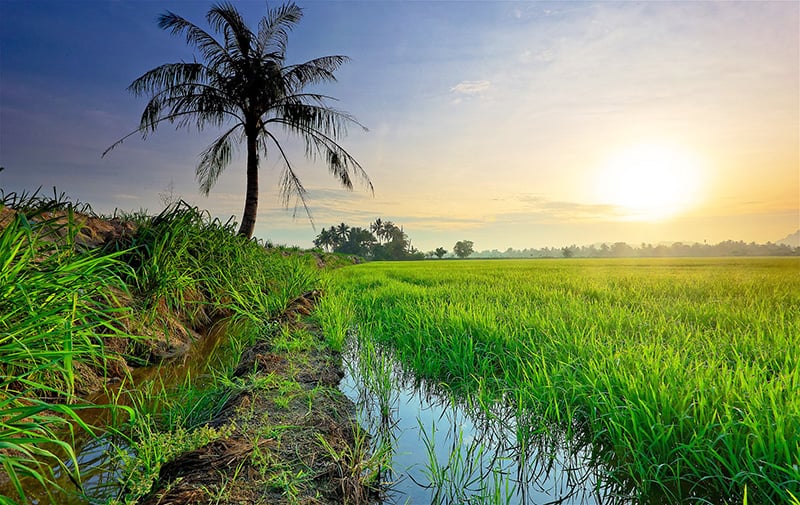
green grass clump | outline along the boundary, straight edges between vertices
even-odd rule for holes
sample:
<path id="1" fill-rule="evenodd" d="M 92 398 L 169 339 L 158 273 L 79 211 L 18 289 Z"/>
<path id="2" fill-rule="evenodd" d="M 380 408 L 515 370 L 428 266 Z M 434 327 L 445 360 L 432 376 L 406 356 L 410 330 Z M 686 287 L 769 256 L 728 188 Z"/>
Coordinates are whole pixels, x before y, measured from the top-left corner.
<path id="1" fill-rule="evenodd" d="M 76 390 L 81 388 L 80 377 L 76 372 L 77 362 L 103 373 L 107 363 L 104 338 L 128 337 L 116 322 L 130 311 L 120 307 L 113 293 L 126 290 L 121 277 L 127 273 L 127 266 L 118 259 L 118 254 L 100 255 L 74 247 L 73 239 L 77 231 L 72 207 L 66 206 L 60 219 L 34 212 L 13 214 L 0 232 L 0 450 L 0 463 L 20 497 L 24 496 L 20 482 L 23 477 L 31 478 L 45 485 L 52 480 L 54 468 L 60 468 L 79 484 L 80 476 L 74 469 L 76 461 L 69 441 L 55 435 L 60 429 L 69 438 L 74 424 L 88 430 L 79 419 Z M 73 462 L 72 471 L 62 461 L 63 457 Z"/>
<path id="2" fill-rule="evenodd" d="M 315 287 L 319 273 L 307 257 L 287 255 L 236 235 L 232 224 L 213 219 L 206 213 L 180 202 L 154 217 L 137 214 L 134 232 L 92 250 L 79 241 L 82 225 L 76 211 L 89 212 L 88 205 L 77 208 L 62 198 L 2 194 L 3 223 L 0 232 L 0 463 L 20 501 L 26 501 L 25 480 L 37 482 L 56 503 L 66 484 L 79 494 L 81 474 L 74 449 L 74 436 L 79 430 L 93 435 L 103 432 L 83 422 L 79 411 L 91 405 L 78 394 L 92 387 L 81 382 L 88 368 L 103 381 L 111 359 L 138 364 L 151 359 L 152 337 L 144 335 L 161 324 L 164 334 L 206 330 L 223 319 L 232 330 L 224 345 L 234 359 L 238 352 L 270 332 L 271 320 L 281 313 L 292 299 Z M 117 400 L 124 398 L 130 406 L 120 407 L 127 415 L 113 418 L 127 419 L 127 436 L 137 448 L 150 451 L 146 439 L 166 441 L 159 433 L 173 433 L 177 440 L 196 440 L 190 431 L 213 416 L 224 403 L 224 390 L 210 386 L 207 374 L 198 381 L 188 379 L 177 384 L 150 386 L 152 397 L 145 402 L 130 401 L 131 392 L 114 393 Z M 213 364 L 221 378 L 236 359 Z M 107 343 L 114 338 L 126 339 L 111 352 Z M 56 474 L 69 474 L 69 481 L 57 479 Z M 11 497 L 0 497 L 0 503 L 11 502 Z"/>
<path id="3" fill-rule="evenodd" d="M 164 210 L 160 215 L 142 221 L 130 242 L 118 245 L 126 250 L 125 260 L 134 268 L 128 283 L 134 287 L 143 312 L 153 314 L 164 308 L 171 314 L 182 316 L 191 324 L 201 326 L 212 316 L 236 314 L 259 321 L 267 319 L 284 308 L 292 298 L 314 287 L 319 275 L 302 256 L 283 256 L 280 251 L 267 249 L 256 242 L 234 234 L 235 223 L 212 218 L 205 212 L 181 202 Z"/>
<path id="4" fill-rule="evenodd" d="M 360 335 L 394 347 L 400 360 L 424 378 L 448 384 L 450 389 L 467 396 L 480 394 L 484 404 L 487 387 L 493 390 L 495 401 L 511 402 L 549 429 L 558 429 L 574 441 L 591 442 L 597 463 L 608 469 L 611 483 L 643 500 L 657 495 L 668 501 L 723 497 L 740 501 L 746 485 L 751 503 L 781 501 L 800 492 L 800 332 L 800 261 L 794 259 L 608 260 L 427 262 L 410 264 L 367 264 L 331 272 L 327 300 L 320 304 L 318 318 L 332 334 L 342 335 L 349 324 L 356 324 Z"/>

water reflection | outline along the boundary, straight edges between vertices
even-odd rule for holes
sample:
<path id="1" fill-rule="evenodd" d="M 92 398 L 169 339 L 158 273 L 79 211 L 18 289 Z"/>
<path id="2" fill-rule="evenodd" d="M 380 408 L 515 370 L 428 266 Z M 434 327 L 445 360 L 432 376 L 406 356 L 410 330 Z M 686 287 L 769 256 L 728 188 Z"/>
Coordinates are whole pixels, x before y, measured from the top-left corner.
<path id="1" fill-rule="evenodd" d="M 554 504 L 587 505 L 611 501 L 613 490 L 603 488 L 600 477 L 602 470 L 594 464 L 591 446 L 570 447 L 560 429 L 543 430 L 530 414 L 500 405 L 492 406 L 488 414 L 467 399 L 454 396 L 446 386 L 417 380 L 404 371 L 393 358 L 390 350 L 375 345 L 368 340 L 353 337 L 351 347 L 345 355 L 346 374 L 340 386 L 341 390 L 357 404 L 361 425 L 373 435 L 373 447 L 389 446 L 390 462 L 386 465 L 384 481 L 389 483 L 384 504 Z"/>

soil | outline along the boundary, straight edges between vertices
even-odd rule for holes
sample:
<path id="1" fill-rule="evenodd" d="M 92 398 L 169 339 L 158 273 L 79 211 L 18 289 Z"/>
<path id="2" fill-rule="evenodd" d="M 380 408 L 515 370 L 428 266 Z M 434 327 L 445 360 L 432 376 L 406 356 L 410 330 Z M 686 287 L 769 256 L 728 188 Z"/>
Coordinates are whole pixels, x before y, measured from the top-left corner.
<path id="1" fill-rule="evenodd" d="M 83 213 L 75 212 L 71 216 L 78 229 L 74 239 L 77 244 L 86 248 L 92 248 L 101 247 L 107 244 L 120 241 L 135 234 L 135 227 L 133 223 L 119 218 L 105 219 Z M 66 235 L 67 230 L 66 226 L 70 219 L 67 212 L 63 210 L 48 212 L 42 212 L 31 218 L 36 221 L 48 221 L 53 225 L 49 227 L 53 232 L 52 240 L 63 239 Z M 17 212 L 9 207 L 0 207 L 0 229 L 4 228 L 14 217 Z"/>

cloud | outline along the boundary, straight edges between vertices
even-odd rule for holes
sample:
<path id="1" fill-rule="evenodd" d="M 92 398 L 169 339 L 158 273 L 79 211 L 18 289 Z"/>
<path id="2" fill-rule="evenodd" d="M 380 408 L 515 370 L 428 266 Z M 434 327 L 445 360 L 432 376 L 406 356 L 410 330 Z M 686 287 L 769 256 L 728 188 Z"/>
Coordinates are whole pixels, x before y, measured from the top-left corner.
<path id="1" fill-rule="evenodd" d="M 546 49 L 541 51 L 532 58 L 538 62 L 543 62 L 545 63 L 553 61 L 555 58 L 555 54 L 553 50 L 549 49 Z"/>
<path id="2" fill-rule="evenodd" d="M 142 199 L 142 196 L 137 194 L 117 193 L 112 195 L 114 199 L 123 200 L 135 200 L 137 201 Z"/>
<path id="3" fill-rule="evenodd" d="M 518 201 L 520 206 L 517 210 L 504 214 L 505 219 L 512 220 L 522 215 L 534 216 L 547 222 L 559 222 L 563 223 L 576 222 L 601 222 L 616 221 L 625 214 L 623 209 L 613 205 L 584 203 L 552 200 L 536 194 L 520 194 L 509 199 Z"/>
<path id="4" fill-rule="evenodd" d="M 487 90 L 491 86 L 491 82 L 484 80 L 479 80 L 475 81 L 463 81 L 452 87 L 450 91 L 453 93 L 468 95 L 472 95 L 481 93 Z"/>

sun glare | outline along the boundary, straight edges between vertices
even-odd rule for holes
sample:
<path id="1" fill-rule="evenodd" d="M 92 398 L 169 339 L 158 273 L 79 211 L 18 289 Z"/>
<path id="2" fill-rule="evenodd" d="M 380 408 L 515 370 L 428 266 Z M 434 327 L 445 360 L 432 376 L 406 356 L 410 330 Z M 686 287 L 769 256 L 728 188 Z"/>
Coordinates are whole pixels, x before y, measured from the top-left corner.
<path id="1" fill-rule="evenodd" d="M 623 151 L 612 157 L 598 175 L 596 187 L 598 201 L 615 206 L 622 220 L 658 221 L 676 215 L 686 210 L 696 203 L 700 177 L 700 168 L 698 160 L 685 152 L 667 146 L 649 144 L 636 146 Z"/>

